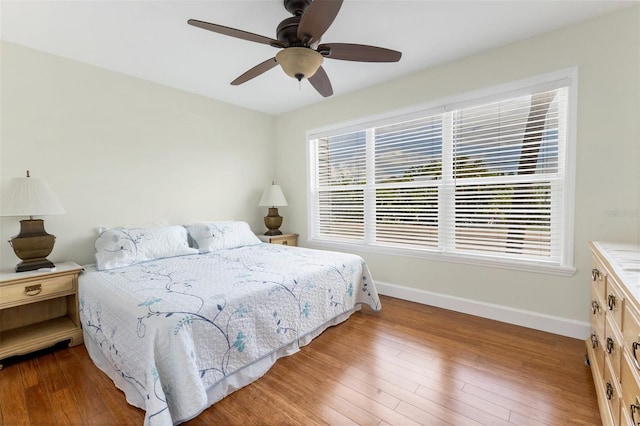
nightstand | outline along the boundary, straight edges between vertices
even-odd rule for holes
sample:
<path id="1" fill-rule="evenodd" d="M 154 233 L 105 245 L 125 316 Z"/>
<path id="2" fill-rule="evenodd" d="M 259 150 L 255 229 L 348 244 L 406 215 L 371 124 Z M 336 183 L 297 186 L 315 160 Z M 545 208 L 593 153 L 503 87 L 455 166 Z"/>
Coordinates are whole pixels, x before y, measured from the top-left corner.
<path id="1" fill-rule="evenodd" d="M 83 343 L 83 339 L 78 308 L 78 277 L 83 268 L 72 262 L 60 262 L 51 271 L 5 272 L 0 273 L 0 370 L 2 366 L 2 360 L 15 355 L 22 355 L 60 343 L 69 340 L 69 347 Z"/>
<path id="2" fill-rule="evenodd" d="M 275 244 L 290 246 L 297 246 L 297 242 L 298 234 L 284 234 L 280 235 L 271 236 L 265 235 L 258 235 L 259 239 L 264 242 L 268 243 Z"/>

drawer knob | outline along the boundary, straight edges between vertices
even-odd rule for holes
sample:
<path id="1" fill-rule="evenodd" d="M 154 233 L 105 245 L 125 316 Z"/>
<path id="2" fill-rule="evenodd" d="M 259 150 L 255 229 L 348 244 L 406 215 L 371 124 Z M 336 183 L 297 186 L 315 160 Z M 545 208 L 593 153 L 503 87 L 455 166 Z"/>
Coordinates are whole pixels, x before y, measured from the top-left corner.
<path id="1" fill-rule="evenodd" d="M 591 334 L 591 336 L 592 348 L 594 349 L 598 347 L 598 338 L 596 334 L 594 333 L 595 334 Z"/>
<path id="2" fill-rule="evenodd" d="M 631 404 L 630 407 L 631 416 L 633 423 L 633 425 L 637 425 L 639 424 L 635 417 L 636 412 L 640 411 L 640 405 L 636 404 Z"/>
<path id="3" fill-rule="evenodd" d="M 609 382 L 607 382 L 606 385 L 606 396 L 607 400 L 611 400 L 613 398 L 614 390 L 613 385 Z"/>
<path id="4" fill-rule="evenodd" d="M 592 276 L 592 281 L 596 281 L 596 280 L 600 279 L 601 274 L 599 270 L 597 268 L 593 268 L 591 272 Z"/>
<path id="5" fill-rule="evenodd" d="M 286 240 L 281 243 L 283 244 L 281 245 L 288 246 L 288 240 L 287 242 Z"/>
<path id="6" fill-rule="evenodd" d="M 633 360 L 635 365 L 638 370 L 640 370 L 640 363 L 638 360 L 636 352 L 638 348 L 640 345 L 640 343 L 636 341 L 635 340 L 632 344 L 633 354 Z"/>
<path id="7" fill-rule="evenodd" d="M 40 284 L 36 284 L 38 285 L 26 286 L 25 289 L 25 294 L 28 296 L 35 296 L 39 294 L 42 290 L 42 285 Z"/>
<path id="8" fill-rule="evenodd" d="M 611 294 L 609 294 L 607 299 L 608 309 L 612 311 L 613 311 L 616 305 L 616 299 L 615 295 Z"/>
<path id="9" fill-rule="evenodd" d="M 612 354 L 614 349 L 614 341 L 611 337 L 607 337 L 606 350 L 607 353 Z"/>
<path id="10" fill-rule="evenodd" d="M 592 311 L 592 312 L 594 315 L 600 312 L 600 307 L 599 303 L 595 300 L 593 300 L 591 305 Z"/>

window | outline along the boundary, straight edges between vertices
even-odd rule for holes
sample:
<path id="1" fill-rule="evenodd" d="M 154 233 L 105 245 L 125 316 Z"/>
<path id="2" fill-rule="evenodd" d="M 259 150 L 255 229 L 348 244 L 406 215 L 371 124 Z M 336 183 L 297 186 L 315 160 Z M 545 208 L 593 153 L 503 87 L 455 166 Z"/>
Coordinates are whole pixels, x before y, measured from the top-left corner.
<path id="1" fill-rule="evenodd" d="M 572 254 L 573 170 L 568 161 L 568 118 L 572 78 L 564 78 L 475 98 L 471 97 L 425 110 L 378 120 L 345 128 L 314 132 L 309 135 L 309 227 L 311 242 L 337 245 L 354 244 L 368 249 L 416 255 L 434 255 L 448 260 L 539 267 L 571 272 Z"/>

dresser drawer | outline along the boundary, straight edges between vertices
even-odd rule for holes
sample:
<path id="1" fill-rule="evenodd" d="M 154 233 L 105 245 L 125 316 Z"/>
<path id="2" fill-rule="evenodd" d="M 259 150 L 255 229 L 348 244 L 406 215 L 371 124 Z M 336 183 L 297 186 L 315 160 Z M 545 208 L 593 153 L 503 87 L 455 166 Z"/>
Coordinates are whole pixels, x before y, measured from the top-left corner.
<path id="1" fill-rule="evenodd" d="M 611 366 L 614 377 L 620 377 L 620 368 L 621 356 L 623 349 L 622 342 L 622 338 L 618 329 L 616 329 L 611 318 L 607 315 L 606 320 L 604 339 L 602 343 L 606 358 Z"/>
<path id="2" fill-rule="evenodd" d="M 604 374 L 604 387 L 605 385 L 604 394 L 608 403 L 609 409 L 615 425 L 620 425 L 620 411 L 622 403 L 622 398 L 620 386 L 617 380 L 618 375 L 614 375 L 611 366 L 607 361 Z"/>
<path id="3" fill-rule="evenodd" d="M 622 314 L 624 310 L 624 298 L 620 292 L 619 286 L 611 275 L 607 275 L 606 280 L 606 296 L 604 302 L 606 304 L 607 316 L 612 316 L 616 323 L 619 329 L 623 330 Z"/>
<path id="4" fill-rule="evenodd" d="M 627 413 L 623 417 L 633 418 L 635 422 L 633 424 L 640 422 L 640 386 L 638 382 L 638 378 L 636 373 L 634 373 L 635 368 L 632 361 L 624 354 L 621 364 L 621 374 L 620 378 L 622 393 L 621 411 Z"/>
<path id="5" fill-rule="evenodd" d="M 604 267 L 598 259 L 593 255 L 592 262 L 591 279 L 592 287 L 603 299 L 605 296 L 606 288 L 605 283 L 606 271 Z"/>
<path id="6" fill-rule="evenodd" d="M 64 275 L 64 276 L 35 279 L 0 286 L 0 307 L 4 307 L 33 302 L 45 299 L 65 293 L 71 293 L 75 292 L 75 287 L 74 276 L 70 275 Z"/>
<path id="7" fill-rule="evenodd" d="M 590 364 L 595 365 L 598 374 L 602 379 L 604 372 L 605 364 L 605 358 L 604 343 L 603 334 L 597 334 L 600 332 L 592 327 L 590 336 L 586 343 L 588 351 L 588 356 Z"/>
<path id="8" fill-rule="evenodd" d="M 600 346 L 604 345 L 605 333 L 605 317 L 606 307 L 602 299 L 602 297 L 595 287 L 592 287 L 591 297 L 590 318 L 591 329 L 592 333 L 596 335 L 598 345 Z"/>
<path id="9" fill-rule="evenodd" d="M 632 364 L 631 365 L 635 370 L 640 372 L 640 321 L 634 311 L 630 304 L 625 307 L 625 326 L 623 332 L 624 345 L 631 359 L 629 360 Z"/>

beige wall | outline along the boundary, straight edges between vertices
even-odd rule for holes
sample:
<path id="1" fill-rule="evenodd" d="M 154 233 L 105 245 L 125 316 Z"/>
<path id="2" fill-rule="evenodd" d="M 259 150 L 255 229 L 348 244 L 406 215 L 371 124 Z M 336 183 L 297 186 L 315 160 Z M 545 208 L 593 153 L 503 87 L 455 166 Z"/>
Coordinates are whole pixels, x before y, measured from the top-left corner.
<path id="1" fill-rule="evenodd" d="M 11 177 L 22 176 L 28 168 L 33 176 L 45 179 L 56 192 L 68 214 L 45 217 L 45 229 L 58 237 L 50 260 L 72 260 L 83 264 L 93 262 L 95 227 L 156 223 L 180 224 L 192 221 L 214 219 L 245 219 L 256 229 L 262 229 L 263 208 L 257 206 L 263 189 L 274 177 L 272 154 L 274 127 L 273 117 L 15 45 L 4 41 L 0 47 L 1 84 L 0 101 L 0 175 L 3 186 Z M 18 218 L 0 218 L 0 265 L 3 269 L 15 266 L 19 261 L 6 241 L 19 232 Z"/>
<path id="2" fill-rule="evenodd" d="M 369 262 L 375 280 L 406 287 L 410 290 L 429 292 L 495 305 L 581 322 L 588 321 L 590 256 L 587 247 L 588 240 L 607 240 L 640 242 L 640 174 L 640 62 L 640 7 L 636 6 L 620 12 L 420 72 L 410 76 L 355 93 L 326 100 L 315 105 L 277 117 L 276 138 L 278 162 L 277 175 L 286 192 L 290 207 L 286 218 L 290 227 L 301 234 L 300 243 L 305 244 L 307 228 L 305 131 L 426 103 L 450 96 L 562 69 L 577 66 L 579 74 L 575 220 L 575 264 L 578 272 L 571 278 L 433 261 L 416 258 L 359 252 Z"/>

